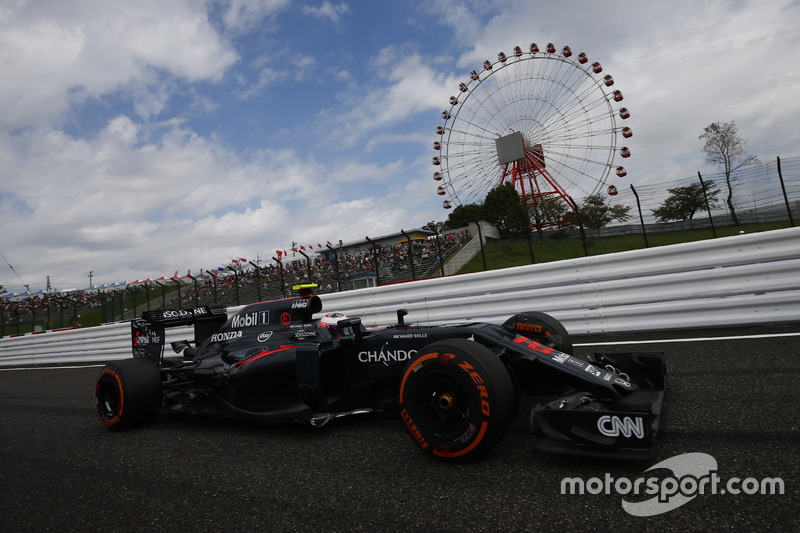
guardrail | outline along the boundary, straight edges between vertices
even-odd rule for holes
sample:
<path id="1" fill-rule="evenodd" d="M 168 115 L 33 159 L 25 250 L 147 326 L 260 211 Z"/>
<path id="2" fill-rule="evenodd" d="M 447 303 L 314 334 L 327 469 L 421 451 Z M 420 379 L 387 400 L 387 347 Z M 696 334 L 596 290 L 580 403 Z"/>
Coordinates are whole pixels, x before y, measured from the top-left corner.
<path id="1" fill-rule="evenodd" d="M 76 364 L 97 363 L 131 357 L 131 329 L 130 322 L 123 322 L 73 330 L 33 334 L 17 337 L 5 337 L 0 340 L 0 367 L 30 365 L 67 364 Z M 193 330 L 189 327 L 180 327 L 167 330 L 167 343 L 175 341 L 193 338 Z"/>
<path id="2" fill-rule="evenodd" d="M 408 309 L 408 323 L 431 324 L 459 321 L 482 321 L 500 323 L 518 311 L 541 310 L 559 319 L 571 334 L 588 334 L 762 324 L 800 321 L 800 228 L 786 229 L 554 262 L 321 295 L 325 309 L 360 317 L 367 327 L 395 323 L 398 308 Z M 90 328 L 0 339 L 0 366 L 95 362 L 130 357 L 130 324 L 122 323 Z M 169 330 L 167 342 L 193 337 L 188 327 Z"/>
<path id="3" fill-rule="evenodd" d="M 542 310 L 559 319 L 571 334 L 658 330 L 727 325 L 763 324 L 800 320 L 800 227 L 626 252 L 419 281 L 410 285 L 398 285 L 322 296 L 325 308 L 359 316 L 368 324 L 387 324 L 396 321 L 396 308 L 404 307 L 409 310 L 408 320 L 424 323 L 471 320 L 500 323 L 517 311 Z"/>

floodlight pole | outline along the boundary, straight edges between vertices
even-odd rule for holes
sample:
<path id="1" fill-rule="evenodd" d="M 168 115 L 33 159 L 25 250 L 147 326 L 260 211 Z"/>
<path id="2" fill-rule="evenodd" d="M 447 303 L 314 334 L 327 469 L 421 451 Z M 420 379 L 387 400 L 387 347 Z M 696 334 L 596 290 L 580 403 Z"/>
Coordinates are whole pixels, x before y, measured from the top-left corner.
<path id="1" fill-rule="evenodd" d="M 431 221 L 427 226 L 434 232 L 436 248 L 437 248 L 437 253 L 439 260 L 441 276 L 443 277 L 445 276 L 444 267 L 443 269 L 444 258 L 442 255 L 441 245 L 439 237 L 440 237 L 435 221 Z"/>
<path id="2" fill-rule="evenodd" d="M 340 279 L 339 262 L 338 255 L 336 251 L 330 244 L 326 244 L 326 246 L 330 251 L 333 255 L 334 266 L 335 270 L 337 288 L 337 292 L 341 292 Z"/>
<path id="3" fill-rule="evenodd" d="M 377 249 L 379 245 L 367 236 L 364 238 L 371 244 L 372 248 L 373 263 L 374 265 L 376 280 L 376 286 L 380 286 L 379 269 L 379 262 Z"/>
<path id="4" fill-rule="evenodd" d="M 147 310 L 149 311 L 151 310 L 150 295 L 150 291 L 149 282 L 145 282 L 144 284 L 145 286 L 147 302 Z"/>
<path id="5" fill-rule="evenodd" d="M 312 278 L 312 269 L 310 259 L 308 255 L 302 250 L 298 248 L 297 252 L 304 256 L 306 260 L 307 274 L 309 279 L 309 283 L 313 281 Z"/>
<path id="6" fill-rule="evenodd" d="M 154 280 L 155 283 L 161 286 L 162 290 L 162 310 L 166 310 L 166 299 L 165 295 L 166 289 L 165 285 L 156 280 Z"/>
<path id="7" fill-rule="evenodd" d="M 178 296 L 178 309 L 181 310 L 182 308 L 182 300 L 180 287 L 181 287 L 180 281 L 174 278 L 169 279 L 177 284 Z"/>
<path id="8" fill-rule="evenodd" d="M 189 274 L 186 276 L 193 280 L 194 290 L 194 307 L 198 307 L 198 283 L 197 279 Z"/>
<path id="9" fill-rule="evenodd" d="M 261 289 L 260 276 L 260 270 L 259 266 L 251 261 L 247 262 L 252 265 L 254 267 L 257 287 L 257 297 L 259 302 L 262 301 Z"/>
<path id="10" fill-rule="evenodd" d="M 216 306 L 218 302 L 217 293 L 217 278 L 216 273 L 206 270 L 206 274 L 207 273 L 212 276 L 213 280 L 214 302 Z"/>
<path id="11" fill-rule="evenodd" d="M 649 245 L 647 235 L 643 218 L 641 206 L 639 197 L 637 192 L 631 183 L 630 187 L 635 197 L 637 204 L 638 211 L 640 219 L 640 222 L 644 238 L 646 249 Z"/>
<path id="12" fill-rule="evenodd" d="M 400 231 L 403 236 L 407 239 L 408 249 L 408 253 L 409 263 L 411 268 L 412 280 L 416 280 L 415 268 L 414 266 L 412 245 L 410 236 L 402 229 Z"/>
<path id="13" fill-rule="evenodd" d="M 714 224 L 712 215 L 711 214 L 710 207 L 706 190 L 705 183 L 699 171 L 698 172 L 698 177 L 700 181 L 706 207 L 709 218 L 709 221 L 711 226 L 713 238 L 717 237 Z"/>
<path id="14" fill-rule="evenodd" d="M 581 215 L 577 205 L 570 195 L 568 197 L 569 201 L 576 215 L 579 225 L 580 233 L 582 241 L 585 256 L 589 256 L 586 242 L 585 233 Z"/>
<path id="15" fill-rule="evenodd" d="M 281 260 L 273 256 L 272 259 L 278 264 L 280 281 L 281 285 L 281 292 L 283 297 L 286 298 L 286 287 L 284 279 L 284 274 Z"/>
<path id="16" fill-rule="evenodd" d="M 232 268 L 231 270 L 233 271 L 234 277 L 234 286 L 235 290 L 236 306 L 240 305 L 239 283 L 238 278 L 238 273 L 236 268 Z"/>
<path id="17" fill-rule="evenodd" d="M 473 218 L 472 221 L 476 224 L 478 232 L 479 242 L 481 253 L 482 259 L 483 271 L 487 271 L 487 266 L 484 247 L 484 242 L 482 234 L 482 231 L 480 223 L 477 219 Z"/>
<path id="18" fill-rule="evenodd" d="M 781 185 L 783 196 L 787 210 L 788 215 L 791 227 L 794 227 L 794 222 L 789 201 L 787 195 L 785 185 L 782 174 L 781 167 L 780 157 L 777 157 L 777 170 L 779 178 Z"/>

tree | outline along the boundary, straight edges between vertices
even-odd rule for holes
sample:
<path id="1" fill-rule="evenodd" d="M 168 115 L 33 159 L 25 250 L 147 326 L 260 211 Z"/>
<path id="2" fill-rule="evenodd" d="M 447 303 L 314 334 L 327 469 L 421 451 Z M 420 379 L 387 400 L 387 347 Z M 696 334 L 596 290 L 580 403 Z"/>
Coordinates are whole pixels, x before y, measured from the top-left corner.
<path id="1" fill-rule="evenodd" d="M 708 197 L 709 208 L 717 207 L 717 201 L 720 189 L 715 187 L 714 180 L 708 180 L 704 182 L 705 184 L 705 196 L 703 193 L 703 186 L 699 183 L 693 184 L 688 186 L 672 188 L 667 190 L 669 195 L 659 208 L 651 210 L 659 222 L 665 222 L 673 220 L 691 220 L 697 211 L 705 208 L 705 198 Z"/>
<path id="2" fill-rule="evenodd" d="M 441 234 L 445 228 L 445 222 L 430 221 L 429 223 L 423 226 L 423 228 L 432 231 L 436 234 Z"/>
<path id="3" fill-rule="evenodd" d="M 461 228 L 466 226 L 475 220 L 480 220 L 485 218 L 483 206 L 478 204 L 466 204 L 456 206 L 449 215 L 445 223 L 445 229 L 450 230 Z"/>
<path id="4" fill-rule="evenodd" d="M 747 142 L 740 135 L 735 121 L 724 123 L 715 122 L 704 128 L 704 132 L 698 137 L 705 142 L 703 148 L 707 162 L 721 167 L 725 175 L 728 191 L 726 201 L 735 225 L 740 224 L 734 208 L 731 174 L 740 168 L 760 163 L 756 155 L 746 155 L 745 150 Z"/>
<path id="5" fill-rule="evenodd" d="M 513 230 L 526 227 L 527 225 L 525 214 L 522 208 L 521 201 L 519 193 L 512 184 L 508 183 L 495 187 L 488 192 L 483 205 L 485 217 L 496 226 L 501 233 L 507 233 Z"/>
<path id="6" fill-rule="evenodd" d="M 532 205 L 528 212 L 533 212 L 537 228 L 550 226 L 554 226 L 559 229 L 563 229 L 570 225 L 567 220 L 568 214 L 572 212 L 569 205 L 561 196 L 555 195 L 538 198 Z"/>
<path id="7" fill-rule="evenodd" d="M 583 203 L 579 208 L 581 219 L 586 228 L 598 230 L 604 227 L 613 221 L 618 221 L 622 222 L 630 218 L 630 206 L 615 205 L 611 206 L 605 204 L 605 200 L 603 196 L 599 194 L 595 194 L 586 198 Z"/>

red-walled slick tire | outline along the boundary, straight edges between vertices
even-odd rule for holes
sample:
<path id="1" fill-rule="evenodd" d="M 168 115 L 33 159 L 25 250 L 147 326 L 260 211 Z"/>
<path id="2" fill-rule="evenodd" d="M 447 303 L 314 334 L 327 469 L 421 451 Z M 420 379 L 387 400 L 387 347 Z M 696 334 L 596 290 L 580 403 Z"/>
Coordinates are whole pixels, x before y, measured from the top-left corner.
<path id="1" fill-rule="evenodd" d="M 541 312 L 533 311 L 519 313 L 509 318 L 503 325 L 508 330 L 519 334 L 563 353 L 573 354 L 573 347 L 571 339 L 567 331 L 561 323 L 551 316 Z"/>
<path id="2" fill-rule="evenodd" d="M 101 371 L 96 382 L 95 398 L 96 408 L 102 423 L 108 428 L 115 431 L 129 429 L 150 421 L 156 416 L 162 403 L 162 383 L 160 373 L 155 362 L 145 358 L 134 358 L 107 364 Z"/>
<path id="3" fill-rule="evenodd" d="M 476 342 L 464 339 L 452 339 L 431 344 L 419 352 L 414 360 L 410 362 L 402 377 L 399 392 L 400 413 L 407 430 L 419 447 L 427 453 L 444 460 L 471 460 L 484 454 L 501 439 L 509 424 L 515 410 L 515 394 L 512 379 L 506 367 L 492 351 Z"/>

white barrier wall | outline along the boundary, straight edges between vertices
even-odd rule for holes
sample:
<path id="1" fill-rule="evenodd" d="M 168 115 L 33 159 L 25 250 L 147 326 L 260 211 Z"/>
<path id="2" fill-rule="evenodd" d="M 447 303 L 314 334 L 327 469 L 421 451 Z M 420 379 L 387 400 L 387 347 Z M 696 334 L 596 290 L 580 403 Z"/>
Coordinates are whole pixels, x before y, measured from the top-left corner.
<path id="1" fill-rule="evenodd" d="M 394 323 L 396 308 L 407 307 L 410 321 L 424 323 L 471 320 L 499 323 L 518 311 L 538 310 L 553 314 L 573 334 L 657 330 L 728 325 L 765 324 L 800 320 L 800 227 L 767 232 L 526 266 L 322 296 L 325 308 L 359 316 L 369 325 Z"/>
<path id="2" fill-rule="evenodd" d="M 645 331 L 800 321 L 800 228 L 785 229 L 506 269 L 321 295 L 325 311 L 341 311 L 351 316 L 360 316 L 367 327 L 395 323 L 397 308 L 408 309 L 408 323 L 431 324 L 458 321 L 482 321 L 500 323 L 516 312 L 531 310 L 545 311 L 560 320 L 572 335 L 612 332 Z M 0 366 L 111 360 L 130 356 L 130 326 L 126 323 L 74 330 L 0 339 Z M 192 338 L 189 329 L 168 330 L 168 341 Z"/>

